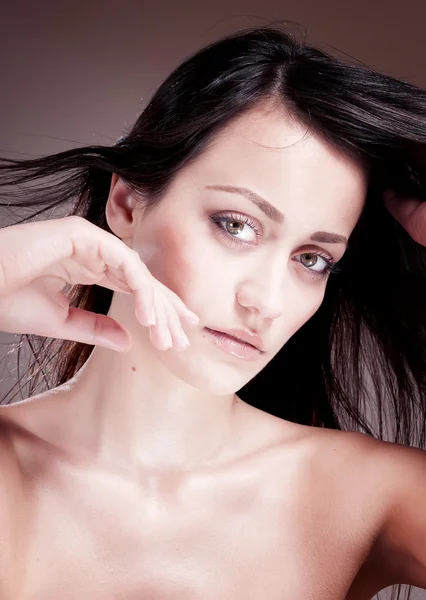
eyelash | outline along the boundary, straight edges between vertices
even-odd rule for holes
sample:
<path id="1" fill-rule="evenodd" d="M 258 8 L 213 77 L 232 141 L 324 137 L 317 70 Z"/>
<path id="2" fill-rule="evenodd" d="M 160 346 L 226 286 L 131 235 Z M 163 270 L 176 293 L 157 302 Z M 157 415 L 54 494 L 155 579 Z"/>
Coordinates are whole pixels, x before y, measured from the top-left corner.
<path id="1" fill-rule="evenodd" d="M 224 222 L 236 222 L 248 225 L 254 230 L 257 238 L 261 238 L 261 233 L 257 225 L 249 217 L 232 213 L 222 213 L 210 216 L 211 221 L 218 227 L 220 233 L 225 236 L 229 243 L 237 245 L 252 245 L 252 243 L 238 240 L 235 236 L 224 229 L 221 224 Z M 309 254 L 322 257 L 328 265 L 325 268 L 321 273 L 305 267 L 313 279 L 325 280 L 330 274 L 336 274 L 340 272 L 342 268 L 331 261 L 329 255 L 319 252 L 305 252 L 304 254 Z"/>

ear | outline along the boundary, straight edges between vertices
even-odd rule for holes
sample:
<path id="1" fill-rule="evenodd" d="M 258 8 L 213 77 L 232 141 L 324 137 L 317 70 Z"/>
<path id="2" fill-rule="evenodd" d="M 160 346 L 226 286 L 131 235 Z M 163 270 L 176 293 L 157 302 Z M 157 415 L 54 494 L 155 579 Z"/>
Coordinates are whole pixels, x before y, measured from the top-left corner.
<path id="1" fill-rule="evenodd" d="M 112 175 L 110 189 L 105 211 L 106 211 L 106 220 L 112 232 L 120 238 L 123 242 L 132 248 L 132 243 L 134 234 L 134 230 L 137 224 L 135 211 L 136 201 L 131 192 L 117 174 L 113 173 Z"/>

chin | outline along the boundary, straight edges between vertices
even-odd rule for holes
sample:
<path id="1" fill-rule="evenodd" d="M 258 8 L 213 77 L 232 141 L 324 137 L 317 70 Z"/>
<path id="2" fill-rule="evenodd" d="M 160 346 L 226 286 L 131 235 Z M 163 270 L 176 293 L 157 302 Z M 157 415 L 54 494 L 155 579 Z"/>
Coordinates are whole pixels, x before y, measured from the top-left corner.
<path id="1" fill-rule="evenodd" d="M 168 359 L 173 355 L 164 356 L 163 363 L 176 377 L 202 392 L 213 395 L 224 396 L 233 394 L 244 386 L 248 381 L 254 377 L 256 373 L 248 378 L 242 370 L 238 370 L 234 365 L 214 362 L 210 355 L 202 358 L 200 353 L 197 354 L 197 359 L 191 358 L 185 362 L 185 352 L 174 353 L 173 360 Z M 191 347 L 187 350 L 191 352 Z"/>

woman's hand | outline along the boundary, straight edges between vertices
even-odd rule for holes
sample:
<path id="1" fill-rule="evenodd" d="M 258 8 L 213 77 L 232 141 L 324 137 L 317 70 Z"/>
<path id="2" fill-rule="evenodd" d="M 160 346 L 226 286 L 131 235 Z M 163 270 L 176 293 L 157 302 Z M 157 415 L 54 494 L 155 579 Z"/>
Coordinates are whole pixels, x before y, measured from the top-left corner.
<path id="1" fill-rule="evenodd" d="M 68 299 L 62 290 L 66 284 L 99 285 L 117 292 L 132 294 L 134 299 L 135 315 L 142 325 L 150 327 L 150 339 L 155 347 L 164 351 L 172 345 L 178 348 L 179 341 L 186 338 L 181 324 L 196 325 L 199 318 L 192 313 L 175 293 L 152 276 L 138 254 L 118 238 L 79 216 L 62 218 L 14 225 L 0 229 L 0 330 L 11 333 L 32 334 L 103 346 L 119 351 L 127 351 L 131 345 L 130 335 L 127 329 L 110 317 L 69 306 Z M 150 324 L 153 308 L 156 320 L 155 325 Z M 172 344 L 165 344 L 169 331 L 172 339 Z"/>
<path id="2" fill-rule="evenodd" d="M 399 197 L 391 190 L 385 190 L 383 197 L 385 206 L 391 214 L 406 230 L 413 239 L 421 245 L 426 246 L 426 203 L 414 198 Z"/>

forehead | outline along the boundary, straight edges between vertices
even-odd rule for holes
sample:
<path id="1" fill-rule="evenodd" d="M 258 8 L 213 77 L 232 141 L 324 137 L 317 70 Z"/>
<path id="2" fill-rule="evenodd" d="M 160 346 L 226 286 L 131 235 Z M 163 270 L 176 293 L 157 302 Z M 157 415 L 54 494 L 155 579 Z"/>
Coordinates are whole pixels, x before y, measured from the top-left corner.
<path id="1" fill-rule="evenodd" d="M 209 184 L 239 185 L 251 188 L 268 200 L 287 215 L 296 210 L 331 212 L 338 210 L 339 215 L 354 226 L 364 203 L 367 185 L 367 176 L 360 164 L 340 153 L 327 142 L 290 117 L 283 108 L 275 105 L 262 105 L 244 113 L 227 125 L 213 140 L 209 147 L 190 167 L 190 178 L 199 188 Z"/>

